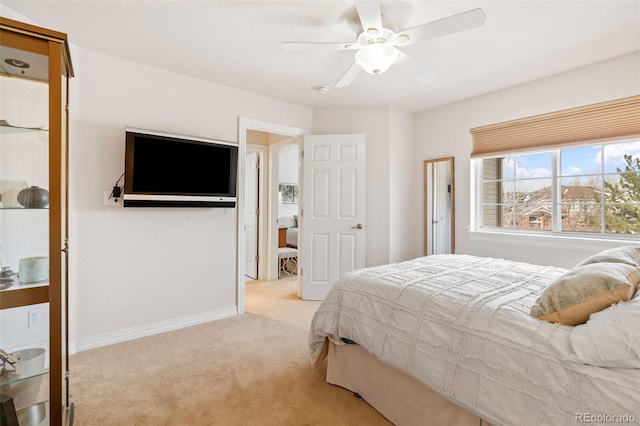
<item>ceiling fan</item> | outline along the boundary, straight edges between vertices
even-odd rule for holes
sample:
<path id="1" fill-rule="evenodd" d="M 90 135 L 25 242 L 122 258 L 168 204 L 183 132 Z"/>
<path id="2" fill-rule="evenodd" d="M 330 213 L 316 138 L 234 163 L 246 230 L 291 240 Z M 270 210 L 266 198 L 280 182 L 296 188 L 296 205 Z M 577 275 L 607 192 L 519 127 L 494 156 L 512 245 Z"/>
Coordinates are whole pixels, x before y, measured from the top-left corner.
<path id="1" fill-rule="evenodd" d="M 482 9 L 478 8 L 410 28 L 399 31 L 395 31 L 384 26 L 379 2 L 371 1 L 359 1 L 355 3 L 363 30 L 354 42 L 285 42 L 281 44 L 282 49 L 291 51 L 330 50 L 356 50 L 354 63 L 335 84 L 337 88 L 348 86 L 363 70 L 371 74 L 377 75 L 385 72 L 394 64 L 411 74 L 420 82 L 425 83 L 435 78 L 437 74 L 434 70 L 403 52 L 399 47 L 434 38 L 470 29 L 483 25 L 486 15 Z"/>

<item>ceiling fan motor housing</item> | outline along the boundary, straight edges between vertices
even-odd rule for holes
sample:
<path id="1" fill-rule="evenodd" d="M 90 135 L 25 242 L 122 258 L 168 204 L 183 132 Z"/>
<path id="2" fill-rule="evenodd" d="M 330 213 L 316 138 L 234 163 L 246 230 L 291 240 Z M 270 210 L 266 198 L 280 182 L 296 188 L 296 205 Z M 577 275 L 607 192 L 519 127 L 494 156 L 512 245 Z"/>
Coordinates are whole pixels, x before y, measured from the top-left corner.
<path id="1" fill-rule="evenodd" d="M 358 36 L 357 41 L 358 45 L 362 47 L 376 43 L 388 43 L 397 46 L 401 46 L 410 42 L 410 38 L 407 34 L 399 33 L 387 28 L 376 29 L 372 28 L 363 32 Z"/>

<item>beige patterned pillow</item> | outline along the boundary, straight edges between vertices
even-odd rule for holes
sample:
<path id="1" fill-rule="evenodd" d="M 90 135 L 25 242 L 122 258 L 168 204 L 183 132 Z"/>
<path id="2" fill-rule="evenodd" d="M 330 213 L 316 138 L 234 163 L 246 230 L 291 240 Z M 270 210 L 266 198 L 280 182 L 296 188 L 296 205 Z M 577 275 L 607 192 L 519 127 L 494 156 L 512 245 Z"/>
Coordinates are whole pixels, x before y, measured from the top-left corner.
<path id="1" fill-rule="evenodd" d="M 591 314 L 606 308 L 620 301 L 629 300 L 634 294 L 640 282 L 640 269 L 625 263 L 618 263 L 604 262 L 584 265 L 568 271 L 547 287 L 531 309 L 531 316 L 551 322 L 556 322 L 569 325 L 578 325 L 586 322 Z"/>

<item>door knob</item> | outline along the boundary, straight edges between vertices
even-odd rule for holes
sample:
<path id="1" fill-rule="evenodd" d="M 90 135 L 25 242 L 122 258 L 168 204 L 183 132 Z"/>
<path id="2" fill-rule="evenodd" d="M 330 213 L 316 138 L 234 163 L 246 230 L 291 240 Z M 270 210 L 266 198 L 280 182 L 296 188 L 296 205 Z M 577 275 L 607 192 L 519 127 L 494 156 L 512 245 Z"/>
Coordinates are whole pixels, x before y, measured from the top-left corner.
<path id="1" fill-rule="evenodd" d="M 357 226 L 352 226 L 351 229 L 362 229 L 363 227 L 363 225 L 359 223 L 360 224 L 355 225 Z"/>

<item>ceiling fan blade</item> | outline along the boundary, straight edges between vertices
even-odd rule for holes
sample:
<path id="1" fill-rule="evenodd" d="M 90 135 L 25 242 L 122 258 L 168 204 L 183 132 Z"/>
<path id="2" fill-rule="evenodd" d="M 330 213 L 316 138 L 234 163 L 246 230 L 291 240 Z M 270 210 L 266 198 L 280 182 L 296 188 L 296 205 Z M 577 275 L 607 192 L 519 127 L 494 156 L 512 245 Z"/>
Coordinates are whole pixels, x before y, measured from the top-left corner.
<path id="1" fill-rule="evenodd" d="M 437 72 L 431 68 L 408 55 L 398 49 L 399 56 L 395 63 L 398 67 L 414 76 L 418 81 L 422 83 L 426 83 L 432 80 L 437 76 Z"/>
<path id="2" fill-rule="evenodd" d="M 358 42 L 282 42 L 281 45 L 282 50 L 289 51 L 306 51 L 325 50 L 323 51 L 332 50 L 354 50 L 359 48 Z"/>
<path id="3" fill-rule="evenodd" d="M 354 79 L 361 73 L 362 69 L 355 61 L 353 64 L 338 81 L 335 85 L 336 88 L 340 88 L 345 87 L 351 84 Z"/>
<path id="4" fill-rule="evenodd" d="M 446 35 L 482 26 L 486 18 L 485 12 L 481 9 L 477 8 L 421 25 L 399 32 L 399 34 L 404 34 L 409 36 L 409 41 L 405 44 L 413 43 Z"/>
<path id="5" fill-rule="evenodd" d="M 382 20 L 380 6 L 379 2 L 375 1 L 359 1 L 355 4 L 364 31 L 366 32 L 368 29 L 373 28 L 378 29 L 382 28 Z"/>

